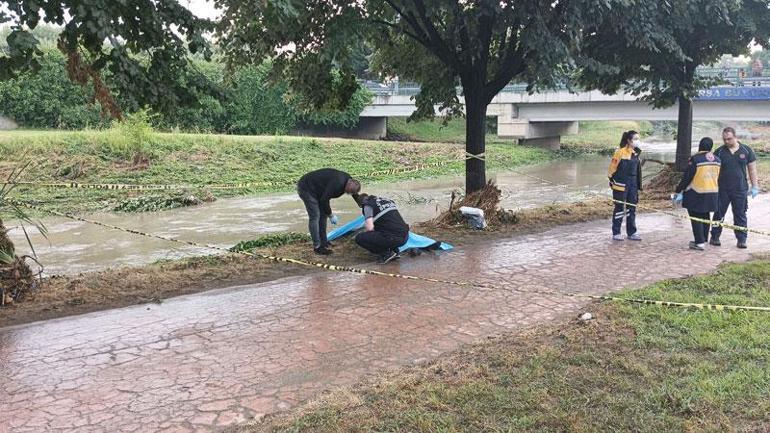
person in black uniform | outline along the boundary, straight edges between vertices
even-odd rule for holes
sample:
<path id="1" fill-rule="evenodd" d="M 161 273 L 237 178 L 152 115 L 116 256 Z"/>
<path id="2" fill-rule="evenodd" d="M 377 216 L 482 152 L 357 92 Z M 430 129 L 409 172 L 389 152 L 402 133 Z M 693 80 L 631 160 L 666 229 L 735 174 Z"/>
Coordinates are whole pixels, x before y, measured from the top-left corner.
<path id="1" fill-rule="evenodd" d="M 738 142 L 734 128 L 728 127 L 723 130 L 722 137 L 725 145 L 719 147 L 713 154 L 721 160 L 721 168 L 719 178 L 719 207 L 714 217 L 715 220 L 723 221 L 728 207 L 732 207 L 733 222 L 736 226 L 747 227 L 747 218 L 746 213 L 748 205 L 748 198 L 749 192 L 754 199 L 759 193 L 758 180 L 755 154 L 750 147 Z M 721 225 L 712 226 L 710 244 L 716 246 L 721 246 L 720 238 L 722 231 Z M 742 249 L 747 248 L 747 232 L 739 230 L 734 230 L 737 241 L 737 247 Z M 747 174 L 750 179 L 752 185 L 750 190 L 747 180 Z"/>
<path id="2" fill-rule="evenodd" d="M 364 232 L 358 234 L 355 239 L 357 244 L 367 250 L 380 256 L 380 262 L 384 264 L 398 257 L 398 248 L 407 242 L 409 231 L 409 227 L 403 219 L 398 210 L 395 202 L 386 198 L 363 194 L 354 197 L 362 209 L 365 220 Z"/>
<path id="3" fill-rule="evenodd" d="M 683 177 L 676 189 L 677 194 L 674 200 L 682 203 L 683 207 L 687 209 L 690 217 L 706 220 L 711 220 L 710 213 L 718 210 L 720 159 L 711 152 L 713 145 L 713 139 L 706 137 L 699 142 L 699 151 L 691 157 Z M 691 220 L 694 240 L 689 243 L 689 249 L 704 251 L 710 224 Z"/>
<path id="4" fill-rule="evenodd" d="M 620 241 L 625 240 L 621 234 L 621 226 L 625 216 L 626 224 L 627 240 L 641 241 L 635 222 L 636 206 L 638 202 L 638 193 L 642 188 L 641 164 L 639 158 L 641 151 L 639 147 L 640 141 L 639 134 L 632 130 L 623 133 L 620 143 L 619 149 L 615 151 L 608 170 L 609 184 L 612 190 L 615 203 L 612 224 L 613 240 Z"/>
<path id="5" fill-rule="evenodd" d="M 323 168 L 306 174 L 300 179 L 297 185 L 297 191 L 305 206 L 309 217 L 309 229 L 315 252 L 321 255 L 327 255 L 332 253 L 327 237 L 326 221 L 327 217 L 333 225 L 337 225 L 338 219 L 333 213 L 330 204 L 331 198 L 337 198 L 345 194 L 357 194 L 361 189 L 360 183 L 345 172 L 330 168 Z"/>

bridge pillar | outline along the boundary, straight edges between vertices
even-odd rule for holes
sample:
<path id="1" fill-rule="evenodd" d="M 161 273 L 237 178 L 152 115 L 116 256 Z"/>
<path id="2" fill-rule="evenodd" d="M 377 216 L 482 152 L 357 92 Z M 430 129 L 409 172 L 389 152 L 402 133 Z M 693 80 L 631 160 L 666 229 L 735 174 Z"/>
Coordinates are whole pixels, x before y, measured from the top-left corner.
<path id="1" fill-rule="evenodd" d="M 574 121 L 532 122 L 527 119 L 518 118 L 516 107 L 512 104 L 508 104 L 495 111 L 498 117 L 497 135 L 502 138 L 510 138 L 519 139 L 519 144 L 541 147 L 553 150 L 560 150 L 560 139 L 562 135 L 573 134 L 578 133 L 579 127 L 578 122 Z"/>

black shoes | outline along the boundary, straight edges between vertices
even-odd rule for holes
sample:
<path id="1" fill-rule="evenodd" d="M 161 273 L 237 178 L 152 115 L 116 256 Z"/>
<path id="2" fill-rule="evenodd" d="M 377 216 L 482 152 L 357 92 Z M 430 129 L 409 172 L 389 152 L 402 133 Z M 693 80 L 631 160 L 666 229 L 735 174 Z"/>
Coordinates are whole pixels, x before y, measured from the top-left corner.
<path id="1" fill-rule="evenodd" d="M 317 248 L 314 248 L 314 252 L 319 255 L 331 255 L 332 253 L 332 251 L 326 247 L 321 247 Z"/>
<path id="2" fill-rule="evenodd" d="M 713 246 L 721 246 L 721 243 L 719 239 L 717 238 L 713 237 L 709 240 L 709 244 Z"/>
<path id="3" fill-rule="evenodd" d="M 397 250 L 391 250 L 391 251 L 381 256 L 379 262 L 381 264 L 386 264 L 395 259 L 398 258 L 399 254 Z"/>
<path id="4" fill-rule="evenodd" d="M 745 249 L 747 248 L 747 244 L 746 241 L 738 241 L 737 244 L 737 248 L 741 249 Z"/>

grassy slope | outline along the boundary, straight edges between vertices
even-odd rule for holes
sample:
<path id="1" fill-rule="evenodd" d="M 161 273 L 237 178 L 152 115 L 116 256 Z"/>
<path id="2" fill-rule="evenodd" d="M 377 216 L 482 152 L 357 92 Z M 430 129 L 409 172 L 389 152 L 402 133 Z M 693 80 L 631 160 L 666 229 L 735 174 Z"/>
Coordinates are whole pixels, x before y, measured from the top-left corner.
<path id="1" fill-rule="evenodd" d="M 734 313 L 701 311 L 612 303 L 591 307 L 598 319 L 583 325 L 571 321 L 545 328 L 527 336 L 507 337 L 471 347 L 422 367 L 398 372 L 348 390 L 335 392 L 288 414 L 242 430 L 246 431 L 327 432 L 407 431 L 411 432 L 544 431 L 768 431 L 770 427 L 770 313 Z M 663 282 L 623 295 L 688 302 L 770 305 L 770 260 L 724 266 L 716 275 Z"/>
<path id="2" fill-rule="evenodd" d="M 163 184 L 192 183 L 196 184 L 269 181 L 280 182 L 286 185 L 259 189 L 263 191 L 291 190 L 294 183 L 304 172 L 331 165 L 357 175 L 373 171 L 441 161 L 457 161 L 452 165 L 418 172 L 364 179 L 369 182 L 463 173 L 463 145 L 440 143 L 414 143 L 290 137 L 256 137 L 184 134 L 153 134 L 141 148 L 150 158 L 150 167 L 138 169 L 131 164 L 131 150 L 127 148 L 124 138 L 114 131 L 90 132 L 30 131 L 0 132 L 0 175 L 7 176 L 11 169 L 30 161 L 35 162 L 24 175 L 23 180 L 50 181 L 71 181 L 70 172 L 81 170 L 82 174 L 74 179 L 80 182 Z M 19 196 L 63 211 L 86 211 L 111 209 L 121 200 L 140 193 L 81 190 L 53 190 L 20 188 L 15 192 Z M 555 153 L 538 149 L 491 144 L 487 153 L 492 170 L 544 161 L 556 157 Z M 213 191 L 219 197 L 249 193 L 243 190 Z"/>

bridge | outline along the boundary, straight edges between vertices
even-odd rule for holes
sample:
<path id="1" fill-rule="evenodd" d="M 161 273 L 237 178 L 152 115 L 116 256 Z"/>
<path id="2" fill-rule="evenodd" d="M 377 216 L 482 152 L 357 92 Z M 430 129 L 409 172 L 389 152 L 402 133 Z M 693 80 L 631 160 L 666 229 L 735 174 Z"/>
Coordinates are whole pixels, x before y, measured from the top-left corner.
<path id="1" fill-rule="evenodd" d="M 497 135 L 503 138 L 519 139 L 519 143 L 559 149 L 561 135 L 578 133 L 578 122 L 588 120 L 676 120 L 678 116 L 678 106 L 655 110 L 646 102 L 638 101 L 636 96 L 625 93 L 607 95 L 597 91 L 571 91 L 564 87 L 544 92 L 529 94 L 525 85 L 512 84 L 508 86 L 495 97 L 487 109 L 488 116 L 497 118 Z M 725 78 L 724 70 L 702 69 L 700 75 L 718 74 L 726 84 L 702 90 L 693 102 L 693 120 L 746 121 L 770 121 L 770 75 L 748 78 L 737 75 Z M 412 85 L 386 84 L 369 82 L 365 84 L 375 96 L 372 101 L 361 113 L 361 123 L 369 136 L 385 137 L 388 117 L 407 117 L 415 111 L 414 97 L 419 91 L 419 87 Z"/>

